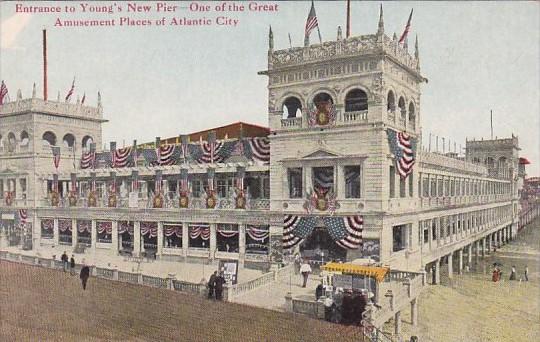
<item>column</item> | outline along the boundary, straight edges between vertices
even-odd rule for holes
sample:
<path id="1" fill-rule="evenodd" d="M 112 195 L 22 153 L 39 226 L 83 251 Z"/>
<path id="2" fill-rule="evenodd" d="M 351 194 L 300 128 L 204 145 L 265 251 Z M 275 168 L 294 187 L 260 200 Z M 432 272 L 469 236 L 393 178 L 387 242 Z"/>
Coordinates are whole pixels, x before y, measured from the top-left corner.
<path id="1" fill-rule="evenodd" d="M 435 261 L 435 283 L 433 284 L 440 284 L 440 264 L 441 260 L 440 258 Z"/>
<path id="2" fill-rule="evenodd" d="M 246 225 L 244 224 L 240 224 L 239 227 L 239 263 L 240 267 L 243 267 L 245 259 L 246 249 Z"/>
<path id="3" fill-rule="evenodd" d="M 468 263 L 469 267 L 472 263 L 472 243 L 468 245 L 468 249 L 467 253 Z"/>
<path id="4" fill-rule="evenodd" d="M 31 220 L 30 221 L 32 224 L 32 229 L 33 227 L 32 234 L 32 248 L 34 251 L 39 250 L 41 239 L 41 225 L 40 221 L 37 217 L 37 213 L 35 211 L 34 213 Z"/>
<path id="5" fill-rule="evenodd" d="M 437 242 L 437 246 L 439 246 L 442 244 L 440 243 L 441 237 L 441 222 L 440 218 L 437 218 L 435 222 L 436 222 L 436 226 Z"/>
<path id="6" fill-rule="evenodd" d="M 182 244 L 183 254 L 184 258 L 186 258 L 189 245 L 189 240 L 188 223 L 184 222 L 182 224 Z"/>
<path id="7" fill-rule="evenodd" d="M 112 221 L 112 230 L 111 241 L 112 245 L 111 247 L 111 251 L 114 256 L 118 255 L 119 248 L 118 233 L 118 221 Z"/>
<path id="8" fill-rule="evenodd" d="M 486 255 L 486 238 L 485 236 L 482 240 L 482 257 L 485 257 Z"/>
<path id="9" fill-rule="evenodd" d="M 337 177 L 334 178 L 336 183 L 337 194 L 337 198 L 342 199 L 346 198 L 345 197 L 345 185 L 344 166 L 338 164 L 337 169 Z"/>
<path id="10" fill-rule="evenodd" d="M 91 249 L 94 254 L 96 250 L 97 235 L 96 222 L 95 220 L 91 220 Z"/>
<path id="11" fill-rule="evenodd" d="M 209 247 L 210 253 L 210 259 L 213 259 L 215 255 L 216 249 L 217 235 L 216 237 L 217 231 L 217 226 L 215 223 L 211 223 L 210 226 L 210 249 Z"/>
<path id="12" fill-rule="evenodd" d="M 58 219 L 55 219 L 53 220 L 54 224 L 53 229 L 53 233 L 55 245 L 58 245 L 59 243 L 59 230 Z"/>
<path id="13" fill-rule="evenodd" d="M 163 230 L 163 222 L 159 221 L 161 222 L 158 222 L 157 233 L 157 256 L 161 257 L 161 256 L 163 252 L 164 239 Z"/>
<path id="14" fill-rule="evenodd" d="M 396 336 L 397 335 L 401 334 L 401 315 L 400 311 L 399 311 L 395 313 L 394 318 L 395 328 L 394 332 Z"/>
<path id="15" fill-rule="evenodd" d="M 447 256 L 448 264 L 448 278 L 453 278 L 453 252 L 452 252 Z"/>
<path id="16" fill-rule="evenodd" d="M 458 273 L 461 274 L 462 274 L 463 268 L 463 249 L 460 249 L 458 252 L 458 263 L 459 261 L 458 268 Z"/>
<path id="17" fill-rule="evenodd" d="M 76 219 L 72 219 L 72 247 L 74 248 L 77 246 L 78 234 L 77 220 Z"/>
<path id="18" fill-rule="evenodd" d="M 411 317 L 413 327 L 418 325 L 418 299 L 416 298 L 411 301 Z"/>
<path id="19" fill-rule="evenodd" d="M 432 220 L 428 220 L 427 222 L 428 226 L 428 236 L 429 250 L 433 249 L 432 248 L 432 241 L 433 237 L 432 226 Z"/>
<path id="20" fill-rule="evenodd" d="M 134 257 L 138 257 L 140 256 L 141 248 L 141 241 L 140 226 L 140 222 L 135 220 L 134 225 L 133 245 L 133 255 Z"/>
<path id="21" fill-rule="evenodd" d="M 310 167 L 304 167 L 303 170 L 305 183 L 303 187 L 303 192 L 305 193 L 313 188 L 312 175 L 312 168 Z"/>

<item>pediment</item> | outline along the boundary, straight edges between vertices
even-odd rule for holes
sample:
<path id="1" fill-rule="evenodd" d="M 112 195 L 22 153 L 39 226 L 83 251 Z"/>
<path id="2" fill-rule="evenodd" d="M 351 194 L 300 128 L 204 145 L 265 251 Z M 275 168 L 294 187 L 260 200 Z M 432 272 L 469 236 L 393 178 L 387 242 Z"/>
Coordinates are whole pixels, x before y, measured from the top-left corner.
<path id="1" fill-rule="evenodd" d="M 337 157 L 341 156 L 341 155 L 335 152 L 325 149 L 318 149 L 302 157 L 303 158 L 322 158 L 333 157 Z"/>

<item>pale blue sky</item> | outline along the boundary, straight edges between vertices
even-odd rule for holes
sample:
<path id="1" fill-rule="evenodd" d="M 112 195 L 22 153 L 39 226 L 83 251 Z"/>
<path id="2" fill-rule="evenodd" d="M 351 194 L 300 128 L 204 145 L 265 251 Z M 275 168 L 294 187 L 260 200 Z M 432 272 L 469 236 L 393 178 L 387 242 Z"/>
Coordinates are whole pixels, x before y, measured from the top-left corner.
<path id="1" fill-rule="evenodd" d="M 2 39 L 0 77 L 5 80 L 14 99 L 17 89 L 21 88 L 25 97 L 30 95 L 33 81 L 38 85 L 38 94 L 42 94 L 41 30 L 44 26 L 48 28 L 49 97 L 55 99 L 59 90 L 63 98 L 76 75 L 76 94 L 87 94 L 87 103 L 95 104 L 97 91 L 101 91 L 105 115 L 110 122 L 104 125 L 104 141 L 152 141 L 155 136 L 167 137 L 236 121 L 267 125 L 267 78 L 256 73 L 266 68 L 268 24 L 273 26 L 276 49 L 289 47 L 287 33 L 291 33 L 294 46 L 303 44 L 303 29 L 310 5 L 309 1 L 280 2 L 278 13 L 227 13 L 229 17 L 241 20 L 237 27 L 155 27 L 53 28 L 56 15 L 42 14 L 12 18 L 16 2 L 1 2 Z M 490 137 L 489 110 L 493 108 L 495 136 L 509 136 L 512 132 L 519 136 L 523 154 L 534 163 L 529 168 L 530 176 L 539 174 L 540 30 L 540 5 L 536 2 L 383 2 L 386 33 L 402 32 L 411 7 L 415 9 L 410 35 L 419 35 L 422 72 L 430 81 L 423 86 L 421 114 L 425 137 L 430 132 L 464 145 L 465 137 Z M 345 24 L 345 1 L 330 2 L 316 1 L 315 5 L 323 40 L 335 40 L 337 27 Z M 352 35 L 375 33 L 377 27 L 379 2 L 362 2 L 352 1 Z M 181 11 L 166 17 L 216 17 L 217 13 L 197 14 Z M 116 18 L 122 15 L 80 15 L 76 18 Z M 164 14 L 140 15 L 152 19 L 162 18 Z M 47 2 L 25 2 L 25 5 L 43 5 Z"/>

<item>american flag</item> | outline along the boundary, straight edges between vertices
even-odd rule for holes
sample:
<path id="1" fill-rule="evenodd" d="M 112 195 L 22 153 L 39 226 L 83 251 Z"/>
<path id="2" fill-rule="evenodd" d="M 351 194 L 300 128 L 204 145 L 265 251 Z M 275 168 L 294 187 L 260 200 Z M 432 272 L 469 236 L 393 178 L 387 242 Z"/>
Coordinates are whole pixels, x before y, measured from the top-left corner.
<path id="1" fill-rule="evenodd" d="M 3 80 L 2 81 L 0 87 L 0 104 L 1 106 L 4 102 L 3 103 L 4 97 L 8 94 L 8 90 Z"/>
<path id="2" fill-rule="evenodd" d="M 156 194 L 160 194 L 162 191 L 162 172 L 161 170 L 157 170 L 156 172 L 155 183 L 155 190 Z"/>
<path id="3" fill-rule="evenodd" d="M 132 171 L 132 191 L 137 191 L 138 189 L 138 171 L 134 171 L 136 170 Z"/>
<path id="4" fill-rule="evenodd" d="M 213 169 L 208 169 L 207 172 L 207 184 L 209 193 L 212 194 L 214 190 L 214 182 L 215 170 Z"/>
<path id="5" fill-rule="evenodd" d="M 52 146 L 51 149 L 52 149 L 53 159 L 53 163 L 56 169 L 58 169 L 61 157 L 60 154 L 60 147 L 56 146 Z"/>
<path id="6" fill-rule="evenodd" d="M 91 189 L 89 189 L 93 192 L 97 191 L 96 190 L 96 173 L 92 172 L 91 175 Z"/>
<path id="7" fill-rule="evenodd" d="M 317 217 L 311 216 L 303 217 L 291 215 L 285 215 L 284 219 L 283 242 L 283 248 L 289 249 L 295 246 L 300 243 L 312 233 L 317 221 Z"/>
<path id="8" fill-rule="evenodd" d="M 75 84 L 74 86 L 75 80 L 75 79 L 74 77 L 72 84 L 72 85 L 65 98 L 66 103 L 70 99 L 74 92 Z"/>
<path id="9" fill-rule="evenodd" d="M 409 135 L 403 132 L 397 132 L 388 128 L 387 132 L 391 151 L 394 155 L 397 170 L 401 177 L 401 178 L 405 179 L 412 171 L 415 160 L 415 140 L 410 137 Z"/>
<path id="10" fill-rule="evenodd" d="M 405 28 L 404 31 L 401 36 L 398 42 L 400 44 L 406 39 L 410 29 L 413 12 L 413 10 L 412 8 Z"/>
<path id="11" fill-rule="evenodd" d="M 309 39 L 310 33 L 314 30 L 312 29 L 318 28 L 318 23 L 314 5 L 313 0 L 312 2 L 310 12 L 309 12 L 305 27 L 305 45 L 309 45 Z M 321 41 L 320 33 L 319 31 L 319 38 Z"/>

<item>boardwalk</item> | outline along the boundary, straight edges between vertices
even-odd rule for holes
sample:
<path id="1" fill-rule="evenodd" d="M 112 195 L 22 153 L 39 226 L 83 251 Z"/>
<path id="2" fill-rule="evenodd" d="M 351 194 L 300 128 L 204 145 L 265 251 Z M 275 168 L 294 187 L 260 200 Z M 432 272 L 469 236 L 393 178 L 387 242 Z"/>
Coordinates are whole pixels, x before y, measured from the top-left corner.
<path id="1" fill-rule="evenodd" d="M 409 324 L 403 324 L 403 335 L 407 338 L 412 335 L 420 336 L 420 341 L 447 342 L 525 342 L 538 340 L 540 334 L 540 219 L 521 232 L 518 238 L 483 260 L 479 259 L 476 269 L 462 275 L 455 275 L 451 283 L 443 274 L 442 285 L 426 287 L 419 300 L 419 326 L 415 329 Z M 512 265 L 515 265 L 518 272 L 518 279 L 522 277 L 525 264 L 529 267 L 529 282 L 508 281 Z M 503 281 L 496 283 L 491 282 L 490 268 L 493 262 L 502 263 Z M 410 312 L 404 312 L 403 319 L 404 323 L 410 323 Z M 386 328 L 390 331 L 394 328 L 390 323 Z"/>
<path id="2" fill-rule="evenodd" d="M 198 297 L 186 295 L 177 292 L 91 278 L 86 292 L 82 291 L 77 277 L 53 270 L 1 261 L 0 266 L 0 341 L 7 341 L 162 341 L 352 341 L 362 341 L 358 330 L 353 327 L 345 327 L 294 315 L 229 303 L 211 302 Z"/>

